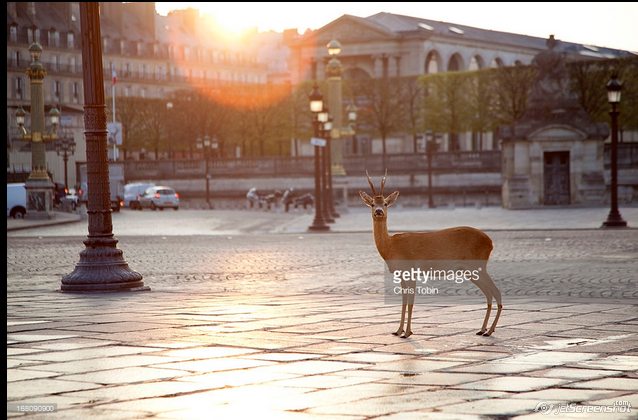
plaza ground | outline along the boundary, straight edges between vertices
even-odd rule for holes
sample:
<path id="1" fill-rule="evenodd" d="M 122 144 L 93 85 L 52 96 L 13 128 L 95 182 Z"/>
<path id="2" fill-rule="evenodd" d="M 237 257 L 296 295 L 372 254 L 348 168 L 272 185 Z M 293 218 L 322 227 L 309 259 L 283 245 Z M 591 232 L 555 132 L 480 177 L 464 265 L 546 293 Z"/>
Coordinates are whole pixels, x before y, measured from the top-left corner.
<path id="1" fill-rule="evenodd" d="M 423 297 L 414 308 L 413 336 L 405 340 L 390 334 L 399 326 L 400 306 L 386 302 L 383 292 L 383 264 L 372 242 L 369 212 L 353 208 L 332 226 L 337 233 L 311 234 L 304 232 L 313 214 L 236 211 L 123 212 L 113 216 L 115 232 L 130 268 L 141 272 L 151 292 L 88 295 L 59 293 L 60 279 L 77 264 L 87 230 L 86 221 L 7 231 L 7 299 L 8 403 L 57 403 L 57 412 L 31 418 L 248 418 L 430 418 L 549 417 L 539 409 L 564 410 L 572 403 L 613 407 L 608 413 L 575 413 L 581 418 L 635 418 L 638 386 L 638 237 L 637 230 L 595 230 L 606 217 L 606 208 L 512 212 L 496 209 L 397 209 L 389 215 L 390 230 L 425 230 L 466 223 L 487 229 L 495 247 L 488 269 L 502 292 L 505 306 L 497 331 L 490 337 L 476 336 L 485 312 L 484 297 L 472 286 L 442 288 L 439 296 Z M 638 226 L 638 212 L 633 208 L 620 210 L 631 226 Z"/>

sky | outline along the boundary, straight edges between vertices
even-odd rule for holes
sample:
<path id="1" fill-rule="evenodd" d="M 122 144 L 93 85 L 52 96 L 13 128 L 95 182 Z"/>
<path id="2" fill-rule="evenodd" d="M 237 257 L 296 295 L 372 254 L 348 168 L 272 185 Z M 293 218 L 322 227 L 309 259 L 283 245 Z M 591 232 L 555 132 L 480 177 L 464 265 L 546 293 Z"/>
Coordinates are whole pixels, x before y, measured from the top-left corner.
<path id="1" fill-rule="evenodd" d="M 307 29 L 317 29 L 345 14 L 365 17 L 381 12 L 387 12 L 477 27 L 487 29 L 529 35 L 546 38 L 552 33 L 559 40 L 638 52 L 638 3 L 437 3 L 415 2 L 355 2 L 325 3 L 319 2 L 265 3 L 182 2 L 178 3 L 156 2 L 156 9 L 160 15 L 166 15 L 169 10 L 191 7 L 198 8 L 202 14 L 210 14 L 216 22 L 230 32 L 240 32 L 245 29 L 256 27 L 259 31 L 273 30 L 278 32 L 295 27 L 302 33 Z"/>

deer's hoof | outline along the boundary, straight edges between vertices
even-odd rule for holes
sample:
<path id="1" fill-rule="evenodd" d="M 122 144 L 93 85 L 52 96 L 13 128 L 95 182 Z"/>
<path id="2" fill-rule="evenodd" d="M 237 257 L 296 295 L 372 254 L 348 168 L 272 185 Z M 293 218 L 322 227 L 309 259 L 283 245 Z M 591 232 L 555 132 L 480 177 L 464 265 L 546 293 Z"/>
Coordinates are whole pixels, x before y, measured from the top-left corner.
<path id="1" fill-rule="evenodd" d="M 483 336 L 491 336 L 492 332 L 493 331 L 488 331 L 484 333 Z"/>
<path id="2" fill-rule="evenodd" d="M 406 338 L 410 337 L 413 333 L 411 331 L 407 331 L 400 337 L 402 338 Z"/>
<path id="3" fill-rule="evenodd" d="M 475 334 L 477 335 L 483 335 L 485 332 L 485 330 L 480 330 L 480 331 Z"/>
<path id="4" fill-rule="evenodd" d="M 396 336 L 400 336 L 403 332 L 403 330 L 399 329 L 401 330 L 396 330 L 398 331 L 391 333 Z"/>

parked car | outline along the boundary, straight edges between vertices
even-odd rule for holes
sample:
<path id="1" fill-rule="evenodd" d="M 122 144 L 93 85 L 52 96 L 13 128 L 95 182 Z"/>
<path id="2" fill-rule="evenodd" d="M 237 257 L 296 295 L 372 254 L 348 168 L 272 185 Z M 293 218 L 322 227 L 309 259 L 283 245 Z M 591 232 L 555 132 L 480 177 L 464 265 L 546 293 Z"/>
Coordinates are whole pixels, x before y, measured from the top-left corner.
<path id="1" fill-rule="evenodd" d="M 153 210 L 159 209 L 162 210 L 167 207 L 171 207 L 175 210 L 178 210 L 179 206 L 179 196 L 174 189 L 166 186 L 155 186 L 147 189 L 143 195 L 139 197 L 140 208 L 149 208 Z"/>
<path id="2" fill-rule="evenodd" d="M 7 185 L 7 217 L 18 218 L 24 218 L 26 211 L 26 207 L 27 195 L 25 185 L 25 183 L 11 183 Z"/>
<path id="3" fill-rule="evenodd" d="M 112 182 L 109 189 L 111 194 L 110 199 L 110 207 L 113 212 L 119 212 L 123 205 L 124 201 L 120 194 L 119 194 L 114 190 L 114 186 Z M 88 184 L 85 182 L 83 182 L 78 185 L 77 191 L 78 193 L 78 202 L 88 205 Z"/>
<path id="4" fill-rule="evenodd" d="M 75 189 L 76 188 L 70 188 L 67 192 L 67 194 L 61 199 L 61 203 L 64 207 L 69 209 L 70 210 L 74 211 L 76 210 L 79 203 L 79 197 Z M 68 202 L 68 206 L 67 208 L 67 204 Z"/>
<path id="5" fill-rule="evenodd" d="M 152 183 L 131 183 L 124 186 L 124 207 L 132 209 L 141 209 L 139 201 L 140 196 L 144 195 L 147 189 L 156 186 Z"/>

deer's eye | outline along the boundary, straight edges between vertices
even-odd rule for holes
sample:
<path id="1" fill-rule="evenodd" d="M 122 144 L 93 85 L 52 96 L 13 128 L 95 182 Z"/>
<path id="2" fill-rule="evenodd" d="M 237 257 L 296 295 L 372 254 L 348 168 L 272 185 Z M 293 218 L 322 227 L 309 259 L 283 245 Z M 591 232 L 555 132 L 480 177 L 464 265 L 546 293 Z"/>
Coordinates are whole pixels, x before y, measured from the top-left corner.
<path id="1" fill-rule="evenodd" d="M 384 203 L 384 207 L 387 207 L 387 203 Z"/>

